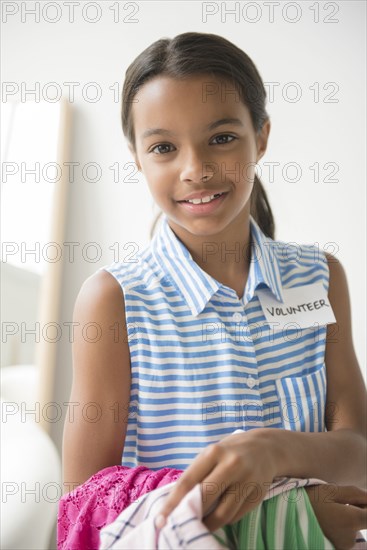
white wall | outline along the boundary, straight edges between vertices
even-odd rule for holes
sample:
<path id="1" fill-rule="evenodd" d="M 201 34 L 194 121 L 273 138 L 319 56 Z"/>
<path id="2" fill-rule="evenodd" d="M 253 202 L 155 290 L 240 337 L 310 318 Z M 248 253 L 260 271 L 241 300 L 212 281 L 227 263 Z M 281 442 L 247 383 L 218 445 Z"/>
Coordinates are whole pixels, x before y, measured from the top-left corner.
<path id="1" fill-rule="evenodd" d="M 46 4 L 50 6 L 35 22 L 35 16 L 24 12 L 24 7 L 34 8 L 35 2 L 3 2 L 3 81 L 16 83 L 21 88 L 34 88 L 38 82 L 41 90 L 51 98 L 54 91 L 46 85 L 54 81 L 67 97 L 70 89 L 65 83 L 78 82 L 73 103 L 72 146 L 70 160 L 80 163 L 74 182 L 70 183 L 65 241 L 81 243 L 75 248 L 75 261 L 66 261 L 64 266 L 61 323 L 71 321 L 74 301 L 83 281 L 97 269 L 115 259 L 110 247 L 116 242 L 121 242 L 121 259 L 126 252 L 122 246 L 131 241 L 142 247 L 149 243 L 149 230 L 153 215 L 153 204 L 145 183 L 114 182 L 110 166 L 118 162 L 123 175 L 128 175 L 123 165 L 131 160 L 121 130 L 119 101 L 115 102 L 111 86 L 121 86 L 127 66 L 147 45 L 162 37 L 173 37 L 181 32 L 198 31 L 221 34 L 245 50 L 254 61 L 265 83 L 276 83 L 274 100 L 268 104 L 272 127 L 267 155 L 262 159 L 263 179 L 275 215 L 278 239 L 303 243 L 318 243 L 341 259 L 347 273 L 353 314 L 353 337 L 358 358 L 365 377 L 366 296 L 365 291 L 366 266 L 365 261 L 366 240 L 365 105 L 366 82 L 364 42 L 366 5 L 361 1 L 319 2 L 319 22 L 315 21 L 314 2 L 282 2 L 274 8 L 274 21 L 270 22 L 268 2 L 258 2 L 258 22 L 249 23 L 245 18 L 254 20 L 256 15 L 254 2 L 237 3 L 241 11 L 239 21 L 225 12 L 235 2 L 120 2 L 119 22 L 114 22 L 114 2 L 105 1 L 97 3 L 80 2 L 75 8 L 74 22 L 69 22 L 69 8 L 62 2 Z M 61 405 L 69 399 L 72 369 L 70 343 L 66 329 L 58 350 L 55 400 Z M 99 163 L 102 173 L 100 181 L 92 183 L 83 179 L 81 167 L 90 162 Z M 81 254 L 82 247 L 89 242 L 96 242 L 104 252 L 97 263 L 90 262 Z M 303 172 L 297 184 L 285 180 L 294 176 L 293 170 L 281 174 L 288 162 L 297 162 Z M 93 93 L 90 82 L 97 82 L 103 92 L 97 103 L 89 102 L 80 91 Z M 64 418 L 54 424 L 52 434 L 60 450 Z M 334 183 L 323 181 L 330 172 L 322 167 L 330 161 L 338 167 Z M 297 102 L 287 100 L 286 91 L 292 96 L 291 82 L 295 82 L 303 94 Z M 270 181 L 265 162 L 279 162 L 274 181 Z M 310 165 L 320 165 L 320 181 L 316 183 Z M 5 9 L 12 10 L 10 5 L 19 7 L 19 11 L 5 19 Z M 204 8 L 219 12 L 202 21 Z M 101 11 L 101 19 L 95 23 L 87 22 L 96 16 L 96 4 Z M 319 100 L 315 100 L 311 87 L 319 89 Z M 299 21 L 291 23 L 287 19 L 296 19 L 298 9 Z M 57 17 L 61 17 L 54 23 L 46 21 Z M 327 102 L 328 96 L 337 102 Z M 20 99 L 19 92 L 13 98 Z"/>
<path id="2" fill-rule="evenodd" d="M 0 367 L 23 364 L 33 364 L 36 346 L 35 340 L 35 336 L 27 338 L 22 337 L 23 331 L 19 329 L 22 322 L 28 327 L 35 327 L 35 321 L 39 316 L 39 303 L 38 299 L 40 292 L 40 284 L 41 278 L 39 274 L 4 262 L 1 268 L 1 314 L 3 334 L 1 346 L 1 358 Z"/>

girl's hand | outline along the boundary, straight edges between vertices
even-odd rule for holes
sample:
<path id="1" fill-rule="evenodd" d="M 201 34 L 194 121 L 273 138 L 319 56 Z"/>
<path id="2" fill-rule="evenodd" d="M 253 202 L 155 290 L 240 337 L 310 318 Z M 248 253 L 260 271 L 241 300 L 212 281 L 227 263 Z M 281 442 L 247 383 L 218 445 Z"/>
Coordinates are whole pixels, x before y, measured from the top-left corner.
<path id="1" fill-rule="evenodd" d="M 258 431 L 252 430 L 248 432 L 226 436 L 219 442 L 210 445 L 197 455 L 192 463 L 181 476 L 164 504 L 160 512 L 163 518 L 157 517 L 156 525 L 161 528 L 165 523 L 165 519 L 179 503 L 182 499 L 197 483 L 201 483 L 203 508 L 203 522 L 210 531 L 214 531 L 227 524 L 234 523 L 251 510 L 257 507 L 265 497 L 266 493 L 277 474 L 274 460 L 268 439 L 260 436 Z M 207 513 L 219 497 L 220 499 L 215 508 L 205 517 Z"/>
<path id="2" fill-rule="evenodd" d="M 344 486 L 328 484 L 312 486 L 305 488 L 307 492 L 316 516 L 325 535 L 337 550 L 350 550 L 355 544 L 355 539 L 357 531 L 367 528 L 367 491 L 354 486 Z"/>

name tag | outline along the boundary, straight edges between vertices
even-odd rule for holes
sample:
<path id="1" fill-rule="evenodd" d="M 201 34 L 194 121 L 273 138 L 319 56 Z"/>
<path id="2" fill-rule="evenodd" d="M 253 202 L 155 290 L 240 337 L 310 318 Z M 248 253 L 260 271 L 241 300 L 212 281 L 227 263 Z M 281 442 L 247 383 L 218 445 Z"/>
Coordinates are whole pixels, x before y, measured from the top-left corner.
<path id="1" fill-rule="evenodd" d="M 275 330 L 281 330 L 286 324 L 290 327 L 289 323 L 294 323 L 296 328 L 306 328 L 316 324 L 321 325 L 335 323 L 336 321 L 333 311 L 322 283 L 320 282 L 288 289 L 283 289 L 284 303 L 279 302 L 274 296 L 269 289 L 258 289 L 256 293 L 260 301 L 263 312 L 266 319 Z"/>

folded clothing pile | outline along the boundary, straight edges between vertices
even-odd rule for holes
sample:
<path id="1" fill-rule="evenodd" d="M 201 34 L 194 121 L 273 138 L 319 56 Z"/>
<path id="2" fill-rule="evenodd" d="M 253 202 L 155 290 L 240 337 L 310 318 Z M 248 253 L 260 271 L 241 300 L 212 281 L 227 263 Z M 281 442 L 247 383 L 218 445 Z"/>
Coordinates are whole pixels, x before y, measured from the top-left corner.
<path id="1" fill-rule="evenodd" d="M 223 548 L 237 550 L 243 549 L 250 550 L 280 549 L 305 550 L 309 549 L 326 550 L 333 550 L 334 546 L 324 535 L 316 517 L 304 486 L 325 483 L 320 480 L 312 479 L 276 478 L 260 504 L 232 525 L 227 525 L 213 533 L 208 530 L 203 522 L 201 485 L 197 484 L 182 500 L 169 516 L 164 527 L 160 529 L 156 526 L 156 518 L 163 503 L 177 482 L 174 482 L 141 497 L 131 505 L 110 525 L 101 530 L 101 549 L 137 550 L 160 549 L 164 550 L 180 548 L 196 550 L 201 549 L 222 550 Z"/>
<path id="2" fill-rule="evenodd" d="M 80 550 L 117 549 L 172 548 L 251 549 L 261 550 L 278 548 L 307 549 L 334 549 L 329 540 L 323 535 L 304 486 L 325 482 L 314 479 L 276 478 L 266 494 L 262 503 L 232 525 L 227 525 L 213 533 L 209 532 L 203 522 L 201 487 L 198 483 L 185 497 L 168 518 L 166 525 L 161 529 L 156 528 L 155 519 L 166 498 L 184 471 L 168 468 L 153 471 L 143 466 L 132 468 L 121 466 L 112 466 L 104 469 L 92 476 L 84 483 L 63 496 L 59 502 L 57 538 L 57 550 Z M 353 550 L 367 549 L 367 543 L 358 532 Z"/>

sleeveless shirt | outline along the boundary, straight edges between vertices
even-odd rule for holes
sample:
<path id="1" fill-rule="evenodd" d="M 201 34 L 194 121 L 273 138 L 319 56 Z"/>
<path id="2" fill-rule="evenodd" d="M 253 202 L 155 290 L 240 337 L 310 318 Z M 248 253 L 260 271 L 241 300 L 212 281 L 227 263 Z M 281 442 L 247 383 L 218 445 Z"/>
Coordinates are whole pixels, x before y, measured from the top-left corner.
<path id="1" fill-rule="evenodd" d="M 297 245 L 271 239 L 263 233 L 254 218 L 250 215 L 250 235 L 251 257 L 249 273 L 243 296 L 240 300 L 235 290 L 214 279 L 197 264 L 186 247 L 169 226 L 167 217 L 164 213 L 159 227 L 148 246 L 139 252 L 133 262 L 117 262 L 101 267 L 115 277 L 123 290 L 131 370 L 130 408 L 126 412 L 127 430 L 121 464 L 130 467 L 142 465 L 154 470 L 164 467 L 186 469 L 202 449 L 230 434 L 237 428 L 245 430 L 261 427 L 269 427 L 312 432 L 325 430 L 326 379 L 325 350 L 327 325 L 319 324 L 300 329 L 292 324 L 285 330 L 277 331 L 266 321 L 257 293 L 261 289 L 268 288 L 276 299 L 283 303 L 283 290 L 319 282 L 328 293 L 329 272 L 326 255 L 313 245 Z"/>

